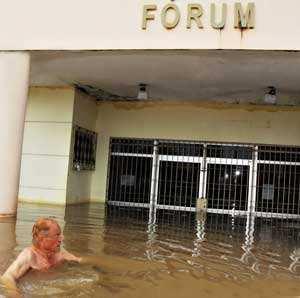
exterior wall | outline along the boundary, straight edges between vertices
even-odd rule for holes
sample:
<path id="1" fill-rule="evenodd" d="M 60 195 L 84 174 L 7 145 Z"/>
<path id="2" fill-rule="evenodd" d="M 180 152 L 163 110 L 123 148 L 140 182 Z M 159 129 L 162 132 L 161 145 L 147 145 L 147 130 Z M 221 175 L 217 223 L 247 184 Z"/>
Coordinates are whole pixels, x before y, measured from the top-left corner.
<path id="1" fill-rule="evenodd" d="M 100 103 L 98 109 L 97 130 L 99 134 L 101 146 L 98 154 L 96 171 L 92 184 L 93 201 L 104 201 L 106 194 L 107 161 L 109 150 L 109 137 L 125 137 L 154 138 L 232 142 L 273 144 L 296 145 L 300 146 L 300 108 L 290 107 L 263 106 L 251 105 L 247 106 L 223 104 L 207 104 L 191 102 L 153 102 L 135 103 L 122 102 L 116 103 Z"/>
<path id="2" fill-rule="evenodd" d="M 97 156 L 96 161 L 96 169 L 92 179 L 91 192 L 91 201 L 96 202 L 105 202 L 106 196 L 106 189 L 107 171 L 109 152 L 109 145 L 110 137 L 101 129 L 103 123 L 98 117 L 97 122 L 97 130 L 102 132 L 98 134 Z"/>
<path id="3" fill-rule="evenodd" d="M 89 202 L 91 195 L 91 185 L 92 177 L 95 171 L 75 171 L 72 169 L 73 155 L 74 137 L 74 133 L 72 133 L 72 138 L 70 150 L 69 168 L 68 172 L 67 195 L 67 204 L 75 204 L 85 202 Z M 77 125 L 81 127 L 85 128 L 89 130 L 95 131 L 96 126 L 97 114 L 97 106 L 94 98 L 90 97 L 79 91 L 76 91 L 75 96 L 74 106 L 73 121 L 73 125 Z M 98 166 L 96 163 L 96 167 Z"/>
<path id="4" fill-rule="evenodd" d="M 300 108 L 288 107 L 219 104 L 186 102 L 167 102 L 159 101 L 137 102 L 102 102 L 97 105 L 94 99 L 72 89 L 38 88 L 31 88 L 25 124 L 19 195 L 19 200 L 39 203 L 70 204 L 92 201 L 105 201 L 109 145 L 109 137 L 153 138 L 231 142 L 300 145 L 299 129 L 300 125 Z M 72 170 L 72 161 L 73 139 L 72 128 L 74 124 L 98 132 L 96 171 L 84 171 L 76 172 Z"/>
<path id="5" fill-rule="evenodd" d="M 74 92 L 74 88 L 44 88 L 32 88 L 30 89 L 26 116 L 22 154 L 19 194 L 19 200 L 24 201 L 40 203 L 47 203 L 64 205 L 66 200 L 66 191 L 70 143 L 71 139 L 73 110 Z"/>
<path id="6" fill-rule="evenodd" d="M 247 1 L 229 0 L 223 1 L 215 0 L 179 1 L 175 3 L 180 9 L 181 19 L 177 27 L 172 30 L 168 30 L 161 26 L 160 18 L 162 7 L 171 2 L 164 0 L 141 1 L 137 0 L 123 0 L 107 1 L 91 0 L 87 3 L 79 1 L 70 5 L 70 1 L 64 0 L 47 0 L 40 2 L 33 0 L 22 1 L 16 0 L 5 1 L 0 0 L 2 11 L 6 12 L 0 18 L 0 32 L 1 36 L 0 45 L 0 50 L 30 50 L 39 49 L 52 50 L 74 49 L 78 50 L 87 49 L 216 49 L 251 49 L 300 50 L 300 26 L 298 26 L 298 16 L 300 8 L 300 2 L 296 0 L 275 1 L 271 0 L 255 0 Z M 256 6 L 256 13 L 255 30 L 241 30 L 233 28 L 233 8 L 235 2 L 247 3 L 254 2 Z M 218 4 L 219 14 L 221 3 L 228 3 L 228 14 L 226 28 L 220 31 L 212 28 L 209 23 L 211 2 Z M 203 29 L 197 29 L 194 23 L 192 29 L 186 29 L 187 7 L 188 3 L 200 3 L 203 7 L 204 13 L 202 17 Z M 143 4 L 156 4 L 158 8 L 155 14 L 155 21 L 149 21 L 149 27 L 146 31 L 141 29 Z M 12 19 L 18 21 L 12 23 Z"/>

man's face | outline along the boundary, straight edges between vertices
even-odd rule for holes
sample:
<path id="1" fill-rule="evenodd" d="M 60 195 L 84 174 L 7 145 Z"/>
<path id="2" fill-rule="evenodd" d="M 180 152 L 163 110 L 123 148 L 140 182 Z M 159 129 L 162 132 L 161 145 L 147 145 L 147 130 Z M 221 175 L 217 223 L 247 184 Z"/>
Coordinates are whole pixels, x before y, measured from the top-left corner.
<path id="1" fill-rule="evenodd" d="M 61 234 L 61 230 L 59 226 L 58 225 L 54 223 L 50 223 L 48 233 L 47 233 L 44 235 L 39 235 L 39 247 L 44 250 L 48 251 L 55 252 L 59 251 L 61 243 L 62 243 L 63 239 L 63 235 Z"/>

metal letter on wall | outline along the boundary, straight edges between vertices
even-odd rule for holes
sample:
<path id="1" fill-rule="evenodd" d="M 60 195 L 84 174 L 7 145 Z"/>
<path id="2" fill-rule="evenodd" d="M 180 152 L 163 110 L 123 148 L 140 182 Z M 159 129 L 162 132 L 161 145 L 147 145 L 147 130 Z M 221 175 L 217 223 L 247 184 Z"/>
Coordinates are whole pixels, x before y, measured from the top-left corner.
<path id="1" fill-rule="evenodd" d="M 220 22 L 217 22 L 216 19 L 216 7 L 215 3 L 212 3 L 211 6 L 211 26 L 215 29 L 223 29 L 225 27 L 227 14 L 227 4 L 223 3 L 222 6 L 222 17 Z"/>
<path id="2" fill-rule="evenodd" d="M 244 29 L 253 29 L 255 26 L 255 4 L 252 2 L 247 4 L 246 13 L 244 13 L 242 6 L 243 5 L 239 2 L 237 3 L 235 3 L 234 14 L 234 26 L 235 28 Z"/>
<path id="3" fill-rule="evenodd" d="M 155 15 L 151 14 L 149 14 L 150 11 L 154 11 L 158 8 L 157 7 L 156 5 L 144 5 L 143 10 L 142 28 L 144 30 L 148 29 L 147 28 L 147 21 L 149 20 L 153 20 L 155 19 Z"/>
<path id="4" fill-rule="evenodd" d="M 201 5 L 199 4 L 189 4 L 188 6 L 187 23 L 187 29 L 189 29 L 191 28 L 192 20 L 194 20 L 197 24 L 198 28 L 203 28 L 203 27 L 202 23 L 200 19 L 203 13 L 203 9 Z"/>
<path id="5" fill-rule="evenodd" d="M 169 4 L 165 6 L 164 6 L 163 10 L 162 8 L 161 19 L 162 25 L 167 29 L 172 29 L 176 27 L 179 22 L 180 18 L 180 12 L 178 6 L 174 4 Z M 167 21 L 167 16 L 169 11 L 170 11 L 173 10 L 174 12 L 174 17 L 173 21 Z"/>

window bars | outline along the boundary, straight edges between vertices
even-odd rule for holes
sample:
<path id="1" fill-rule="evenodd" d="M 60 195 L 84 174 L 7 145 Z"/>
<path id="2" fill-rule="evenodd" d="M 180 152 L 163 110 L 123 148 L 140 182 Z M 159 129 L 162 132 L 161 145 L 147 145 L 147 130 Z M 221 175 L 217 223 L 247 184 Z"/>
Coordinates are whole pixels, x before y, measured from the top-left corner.
<path id="1" fill-rule="evenodd" d="M 74 130 L 74 136 L 73 159 L 73 169 L 77 171 L 86 170 L 95 170 L 96 155 L 97 139 L 97 133 L 83 128 L 75 125 Z"/>
<path id="2" fill-rule="evenodd" d="M 289 146 L 242 144 L 161 140 L 112 138 L 110 146 L 110 161 L 108 185 L 108 203 L 113 205 L 152 208 L 169 210 L 196 211 L 196 200 L 204 197 L 207 201 L 207 211 L 211 213 L 238 215 L 244 215 L 253 214 L 264 217 L 300 217 L 300 148 Z"/>

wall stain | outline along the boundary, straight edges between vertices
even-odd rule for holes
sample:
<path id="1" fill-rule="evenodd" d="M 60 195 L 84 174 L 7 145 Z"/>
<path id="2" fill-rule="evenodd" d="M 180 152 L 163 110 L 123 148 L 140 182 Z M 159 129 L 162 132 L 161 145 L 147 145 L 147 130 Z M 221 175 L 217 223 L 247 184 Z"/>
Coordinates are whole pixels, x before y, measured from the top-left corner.
<path id="1" fill-rule="evenodd" d="M 113 106 L 116 110 L 139 110 L 159 108 L 165 109 L 172 108 L 182 107 L 183 108 L 211 109 L 216 110 L 241 110 L 249 112 L 269 112 L 273 113 L 280 112 L 300 112 L 300 106 L 269 105 L 261 104 L 262 105 L 254 104 L 240 104 L 224 103 L 220 103 L 209 101 L 174 101 L 156 100 L 146 101 L 140 102 L 136 101 L 132 102 L 126 101 L 127 102 L 122 101 L 98 102 L 97 104 L 100 106 L 105 106 L 109 105 Z"/>
<path id="2" fill-rule="evenodd" d="M 72 86 L 31 86 L 30 85 L 29 90 L 33 89 L 31 90 L 37 90 L 41 89 L 41 90 L 45 89 L 50 90 L 72 90 L 76 89 Z"/>

